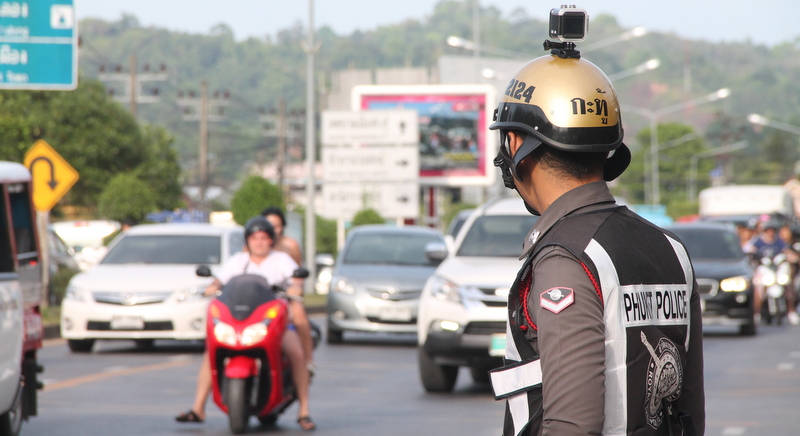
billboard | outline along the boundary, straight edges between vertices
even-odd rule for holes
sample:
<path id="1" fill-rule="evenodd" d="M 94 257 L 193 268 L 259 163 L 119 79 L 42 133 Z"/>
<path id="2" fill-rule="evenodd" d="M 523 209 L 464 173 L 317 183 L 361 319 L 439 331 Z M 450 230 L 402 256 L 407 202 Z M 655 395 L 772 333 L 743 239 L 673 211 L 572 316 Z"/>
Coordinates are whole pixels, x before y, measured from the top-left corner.
<path id="1" fill-rule="evenodd" d="M 365 85 L 354 87 L 352 94 L 352 109 L 356 111 L 363 110 L 394 110 L 403 109 L 416 111 L 419 118 L 419 182 L 423 185 L 452 186 L 479 185 L 490 185 L 496 180 L 496 173 L 492 163 L 497 151 L 497 134 L 488 130 L 496 104 L 495 89 L 490 85 Z"/>

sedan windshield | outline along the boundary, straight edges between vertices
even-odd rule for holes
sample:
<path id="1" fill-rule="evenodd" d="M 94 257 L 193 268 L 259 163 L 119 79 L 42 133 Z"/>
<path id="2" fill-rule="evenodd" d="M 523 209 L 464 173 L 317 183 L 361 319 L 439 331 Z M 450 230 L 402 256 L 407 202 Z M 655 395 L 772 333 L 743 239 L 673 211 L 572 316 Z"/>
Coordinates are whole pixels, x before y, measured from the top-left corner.
<path id="1" fill-rule="evenodd" d="M 673 228 L 668 229 L 679 237 L 686 247 L 690 256 L 693 260 L 708 259 L 727 259 L 731 260 L 740 259 L 745 256 L 741 248 L 739 238 L 734 232 L 712 229 L 688 228 Z"/>
<path id="2" fill-rule="evenodd" d="M 113 246 L 101 262 L 103 264 L 125 264 L 134 263 L 157 264 L 220 264 L 221 245 L 219 236 L 187 235 L 137 235 L 135 236 L 126 236 Z"/>
<path id="3" fill-rule="evenodd" d="M 513 216 L 482 216 L 477 218 L 467 231 L 463 241 L 458 250 L 457 256 L 494 257 L 519 257 L 522 253 L 522 245 L 525 237 L 539 218 L 531 215 L 515 215 Z"/>
<path id="4" fill-rule="evenodd" d="M 425 255 L 425 247 L 428 243 L 435 242 L 444 243 L 442 238 L 432 235 L 422 235 L 395 233 L 370 233 L 357 233 L 351 240 L 344 254 L 343 263 L 348 264 L 387 264 L 410 265 L 431 265 Z"/>

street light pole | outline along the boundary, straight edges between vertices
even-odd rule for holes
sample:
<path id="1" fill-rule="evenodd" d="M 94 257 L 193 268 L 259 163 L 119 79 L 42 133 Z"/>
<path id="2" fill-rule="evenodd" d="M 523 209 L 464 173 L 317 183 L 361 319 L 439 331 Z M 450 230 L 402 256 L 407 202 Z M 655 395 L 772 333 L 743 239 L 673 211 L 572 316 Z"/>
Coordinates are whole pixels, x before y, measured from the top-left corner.
<path id="1" fill-rule="evenodd" d="M 798 135 L 800 135 L 800 127 L 798 127 L 785 123 L 768 119 L 758 114 L 752 113 L 748 115 L 747 120 L 751 123 L 764 126 L 771 127 L 791 133 Z"/>
<path id="2" fill-rule="evenodd" d="M 725 146 L 719 147 L 715 149 L 709 150 L 693 155 L 690 160 L 689 188 L 687 191 L 687 201 L 692 201 L 696 198 L 697 168 L 699 158 L 714 156 L 742 149 L 748 146 L 747 141 L 742 141 Z"/>
<path id="3" fill-rule="evenodd" d="M 315 179 L 314 175 L 315 161 L 315 109 L 314 98 L 315 90 L 314 67 L 314 56 L 319 47 L 314 41 L 314 0 L 309 0 L 308 33 L 307 41 L 303 41 L 303 48 L 307 55 L 306 88 L 306 128 L 305 149 L 307 168 L 306 193 L 307 201 L 305 216 L 305 257 L 306 267 L 310 273 L 311 280 L 306 281 L 306 288 L 305 292 L 309 292 L 312 288 L 316 271 L 315 258 L 316 251 L 315 202 Z"/>
<path id="4" fill-rule="evenodd" d="M 659 118 L 670 113 L 681 110 L 701 104 L 715 101 L 721 99 L 727 98 L 730 94 L 730 88 L 723 88 L 705 96 L 672 105 L 655 111 L 627 106 L 623 106 L 623 111 L 637 114 L 648 118 L 650 122 L 651 154 L 651 172 L 650 177 L 651 189 L 650 204 L 656 205 L 660 203 L 659 157 L 659 153 L 657 125 Z"/>

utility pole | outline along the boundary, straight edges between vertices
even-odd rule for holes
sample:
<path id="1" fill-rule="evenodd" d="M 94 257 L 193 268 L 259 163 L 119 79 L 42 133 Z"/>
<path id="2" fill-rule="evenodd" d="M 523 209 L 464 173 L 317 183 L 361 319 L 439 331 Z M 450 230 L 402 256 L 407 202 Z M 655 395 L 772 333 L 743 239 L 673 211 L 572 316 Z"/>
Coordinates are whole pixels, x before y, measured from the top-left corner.
<path id="1" fill-rule="evenodd" d="M 259 116 L 259 120 L 264 126 L 264 136 L 276 138 L 277 142 L 276 162 L 277 176 L 277 182 L 281 188 L 284 199 L 288 200 L 290 193 L 289 187 L 285 182 L 285 171 L 288 142 L 290 141 L 294 143 L 302 138 L 302 129 L 305 122 L 303 118 L 304 114 L 294 110 L 287 114 L 285 99 L 280 99 L 277 115 L 273 109 L 268 113 L 263 113 Z"/>
<path id="2" fill-rule="evenodd" d="M 199 147 L 198 166 L 199 172 L 198 181 L 200 192 L 200 201 L 201 207 L 206 213 L 209 209 L 206 200 L 206 194 L 209 179 L 208 174 L 208 122 L 223 121 L 224 107 L 230 105 L 228 92 L 223 93 L 223 98 L 218 98 L 219 93 L 215 92 L 214 98 L 209 98 L 208 83 L 204 79 L 201 83 L 201 90 L 199 98 L 195 96 L 194 92 L 189 93 L 185 98 L 183 92 L 179 92 L 177 101 L 178 105 L 184 108 L 184 121 L 199 121 Z"/>
<path id="3" fill-rule="evenodd" d="M 110 92 L 115 100 L 129 103 L 132 116 L 137 119 L 138 111 L 138 104 L 143 103 L 155 103 L 159 101 L 158 90 L 156 87 L 152 95 L 146 95 L 143 91 L 143 84 L 146 82 L 160 82 L 167 81 L 166 66 L 162 63 L 159 68 L 159 72 L 154 73 L 150 71 L 150 64 L 145 64 L 144 69 L 144 73 L 138 73 L 138 67 L 136 54 L 131 54 L 129 58 L 129 73 L 122 72 L 122 68 L 118 66 L 113 73 L 106 73 L 106 68 L 104 64 L 100 69 L 99 80 L 106 82 L 122 82 L 124 89 L 124 93 L 120 95 L 116 95 L 112 89 Z"/>
<path id="4" fill-rule="evenodd" d="M 316 278 L 316 272 L 315 257 L 316 253 L 315 208 L 315 179 L 314 175 L 315 161 L 315 113 L 314 98 L 315 88 L 314 65 L 314 56 L 319 47 L 319 43 L 314 42 L 314 0 L 309 0 L 308 33 L 307 41 L 301 43 L 307 56 L 306 87 L 306 132 L 305 145 L 307 168 L 307 176 L 306 187 L 307 203 L 305 221 L 305 245 L 306 267 L 310 272 L 310 277 Z M 313 290 L 314 279 L 306 281 L 306 292 Z"/>

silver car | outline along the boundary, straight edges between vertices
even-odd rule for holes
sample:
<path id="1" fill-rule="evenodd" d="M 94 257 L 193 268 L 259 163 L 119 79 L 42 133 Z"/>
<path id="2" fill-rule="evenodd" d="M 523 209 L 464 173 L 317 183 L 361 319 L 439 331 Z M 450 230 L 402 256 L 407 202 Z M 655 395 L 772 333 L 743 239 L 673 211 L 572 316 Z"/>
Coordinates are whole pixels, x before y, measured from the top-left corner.
<path id="1" fill-rule="evenodd" d="M 383 225 L 356 226 L 350 233 L 335 266 L 327 300 L 327 343 L 342 343 L 344 331 L 388 332 L 395 333 L 416 333 L 417 312 L 420 295 L 426 281 L 433 273 L 446 252 L 443 236 L 439 231 L 423 227 L 395 227 Z"/>

